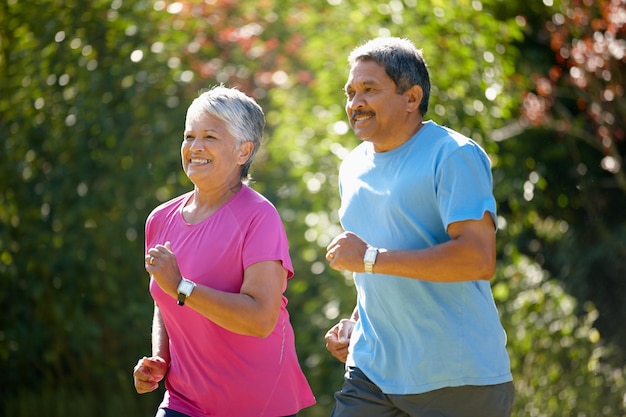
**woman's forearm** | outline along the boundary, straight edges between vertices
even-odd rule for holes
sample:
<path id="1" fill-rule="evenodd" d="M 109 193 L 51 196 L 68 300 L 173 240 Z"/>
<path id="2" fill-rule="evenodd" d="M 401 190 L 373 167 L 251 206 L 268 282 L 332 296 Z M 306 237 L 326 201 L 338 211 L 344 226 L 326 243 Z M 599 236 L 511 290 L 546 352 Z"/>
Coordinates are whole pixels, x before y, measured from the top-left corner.
<path id="1" fill-rule="evenodd" d="M 152 327 L 152 355 L 163 358 L 168 364 L 170 360 L 169 345 L 169 338 L 158 306 L 155 303 Z"/>

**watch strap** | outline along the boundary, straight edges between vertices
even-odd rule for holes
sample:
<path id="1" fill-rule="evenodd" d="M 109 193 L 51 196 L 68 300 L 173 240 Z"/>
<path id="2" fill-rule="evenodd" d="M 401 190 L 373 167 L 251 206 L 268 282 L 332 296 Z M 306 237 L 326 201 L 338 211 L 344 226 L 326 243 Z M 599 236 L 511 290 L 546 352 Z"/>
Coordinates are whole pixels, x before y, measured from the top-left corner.
<path id="1" fill-rule="evenodd" d="M 377 256 L 379 252 L 378 248 L 372 247 L 368 247 L 365 254 L 364 259 L 364 269 L 365 273 L 373 273 L 373 268 L 376 261 Z"/>
<path id="2" fill-rule="evenodd" d="M 193 281 L 188 280 L 184 278 L 182 278 L 178 286 L 177 291 L 177 303 L 180 307 L 184 305 L 187 297 L 192 293 L 196 285 Z"/>

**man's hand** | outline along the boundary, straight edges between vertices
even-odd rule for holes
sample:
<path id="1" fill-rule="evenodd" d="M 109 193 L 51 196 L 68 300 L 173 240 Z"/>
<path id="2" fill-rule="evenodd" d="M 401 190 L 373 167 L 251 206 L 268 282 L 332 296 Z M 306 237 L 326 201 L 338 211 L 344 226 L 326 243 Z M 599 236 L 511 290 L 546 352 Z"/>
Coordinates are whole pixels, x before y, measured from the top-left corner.
<path id="1" fill-rule="evenodd" d="M 335 237 L 327 247 L 327 251 L 326 258 L 331 268 L 337 270 L 345 270 L 353 272 L 364 272 L 364 265 L 363 258 L 369 244 L 360 237 L 352 232 L 344 232 Z"/>
<path id="2" fill-rule="evenodd" d="M 133 371 L 134 383 L 137 392 L 141 394 L 153 391 L 158 388 L 158 384 L 164 377 L 169 366 L 163 358 L 157 356 L 155 357 L 144 357 L 139 360 Z"/>
<path id="3" fill-rule="evenodd" d="M 348 354 L 348 348 L 353 329 L 356 321 L 349 319 L 342 319 L 339 323 L 332 327 L 325 335 L 326 347 L 334 357 L 338 359 L 342 362 L 346 362 Z"/>

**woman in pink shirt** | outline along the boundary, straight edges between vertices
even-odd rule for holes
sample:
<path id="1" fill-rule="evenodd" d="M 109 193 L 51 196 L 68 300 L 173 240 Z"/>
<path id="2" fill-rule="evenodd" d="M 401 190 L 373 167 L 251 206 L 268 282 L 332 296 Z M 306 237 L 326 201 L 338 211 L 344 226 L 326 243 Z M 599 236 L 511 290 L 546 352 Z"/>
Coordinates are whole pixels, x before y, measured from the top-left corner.
<path id="1" fill-rule="evenodd" d="M 259 146 L 265 122 L 263 111 L 253 99 L 236 90 L 219 86 L 201 94 L 188 109 L 181 151 L 183 170 L 194 185 L 194 190 L 158 206 L 147 218 L 145 267 L 150 276 L 150 291 L 155 303 L 152 330 L 152 356 L 140 359 L 134 370 L 134 383 L 138 393 L 152 392 L 165 377 L 166 391 L 156 417 L 261 417 L 294 416 L 303 408 L 313 405 L 316 401 L 297 361 L 293 332 L 286 307 L 288 301 L 283 294 L 293 273 L 286 233 L 275 207 L 265 198 L 247 185 L 249 167 Z"/>

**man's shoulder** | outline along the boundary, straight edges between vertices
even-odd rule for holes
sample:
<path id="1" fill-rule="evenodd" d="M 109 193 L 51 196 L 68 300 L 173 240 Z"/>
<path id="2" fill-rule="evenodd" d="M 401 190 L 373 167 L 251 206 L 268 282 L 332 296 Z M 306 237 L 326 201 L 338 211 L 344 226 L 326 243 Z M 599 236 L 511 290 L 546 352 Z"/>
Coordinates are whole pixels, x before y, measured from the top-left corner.
<path id="1" fill-rule="evenodd" d="M 347 154 L 342 161 L 342 165 L 346 165 L 351 163 L 355 163 L 355 161 L 361 161 L 369 157 L 367 156 L 372 154 L 372 152 L 368 150 L 368 145 L 371 149 L 371 144 L 367 142 L 362 142 L 359 144 L 349 152 Z"/>
<path id="2" fill-rule="evenodd" d="M 429 121 L 424 132 L 429 139 L 429 142 L 434 146 L 445 152 L 454 152 L 460 149 L 474 148 L 482 152 L 484 152 L 483 148 L 475 141 L 473 139 L 458 131 L 449 127 L 440 125 L 434 122 Z"/>
<path id="3" fill-rule="evenodd" d="M 437 139 L 443 143 L 448 143 L 452 144 L 463 145 L 473 141 L 468 137 L 460 132 L 452 128 L 442 125 L 438 124 L 433 121 L 428 121 L 423 128 L 425 135 L 429 136 L 435 139 Z"/>

